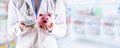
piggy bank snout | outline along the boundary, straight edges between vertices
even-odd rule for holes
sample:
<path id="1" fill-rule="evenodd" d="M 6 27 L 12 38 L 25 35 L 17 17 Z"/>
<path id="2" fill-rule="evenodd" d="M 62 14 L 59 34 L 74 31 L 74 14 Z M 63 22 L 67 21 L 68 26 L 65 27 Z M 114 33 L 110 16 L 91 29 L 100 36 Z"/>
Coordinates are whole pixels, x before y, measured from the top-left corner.
<path id="1" fill-rule="evenodd" d="M 43 23 L 47 23 L 47 20 L 43 20 Z"/>

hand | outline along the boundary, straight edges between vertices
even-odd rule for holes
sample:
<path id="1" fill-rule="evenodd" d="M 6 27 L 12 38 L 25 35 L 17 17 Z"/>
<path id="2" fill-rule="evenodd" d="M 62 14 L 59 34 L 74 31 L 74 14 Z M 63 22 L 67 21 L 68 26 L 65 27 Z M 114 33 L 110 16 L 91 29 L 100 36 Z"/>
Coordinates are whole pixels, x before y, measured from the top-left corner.
<path id="1" fill-rule="evenodd" d="M 52 31 L 53 27 L 53 23 L 52 22 L 50 26 L 48 26 L 43 24 L 42 23 L 41 28 L 45 30 Z"/>
<path id="2" fill-rule="evenodd" d="M 31 30 L 35 28 L 33 27 L 27 27 L 23 24 L 22 20 L 20 23 L 19 21 L 19 26 L 21 30 L 21 31 L 26 30 Z"/>

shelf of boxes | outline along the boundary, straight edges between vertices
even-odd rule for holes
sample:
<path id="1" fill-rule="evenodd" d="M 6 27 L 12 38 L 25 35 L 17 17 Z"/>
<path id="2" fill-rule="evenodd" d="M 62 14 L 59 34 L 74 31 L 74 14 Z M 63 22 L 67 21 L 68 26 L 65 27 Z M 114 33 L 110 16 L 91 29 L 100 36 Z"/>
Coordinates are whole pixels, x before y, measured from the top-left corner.
<path id="1" fill-rule="evenodd" d="M 120 43 L 120 29 L 119 31 L 120 25 L 120 14 L 119 16 L 120 8 L 119 10 L 120 6 L 120 2 L 117 1 L 120 1 L 120 0 L 96 0 L 92 1 L 88 0 L 90 1 L 86 0 L 77 0 L 73 2 L 75 2 L 77 3 L 72 3 L 73 1 L 72 0 L 66 5 L 68 5 L 67 7 L 68 11 L 67 9 L 68 14 L 72 19 L 71 18 L 70 30 L 69 28 L 71 35 L 71 39 L 84 39 L 94 42 L 101 44 L 107 45 L 109 46 L 120 47 L 119 45 Z"/>

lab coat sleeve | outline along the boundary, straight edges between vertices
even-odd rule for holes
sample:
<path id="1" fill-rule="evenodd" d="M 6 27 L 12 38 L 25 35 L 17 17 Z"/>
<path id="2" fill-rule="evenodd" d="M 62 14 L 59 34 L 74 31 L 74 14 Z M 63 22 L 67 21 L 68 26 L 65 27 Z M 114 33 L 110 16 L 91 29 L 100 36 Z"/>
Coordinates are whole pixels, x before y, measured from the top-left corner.
<path id="1" fill-rule="evenodd" d="M 56 36 L 57 37 L 64 37 L 66 34 L 67 27 L 65 26 L 67 26 L 66 23 L 66 14 L 65 16 L 66 13 L 64 4 L 63 0 L 57 0 L 56 4 L 56 8 L 55 12 L 56 16 L 55 16 L 53 29 L 51 33 L 52 34 Z"/>
<path id="2" fill-rule="evenodd" d="M 7 30 L 9 34 L 11 37 L 15 37 L 19 36 L 19 34 L 21 31 L 19 27 L 19 24 L 17 23 L 18 21 L 18 15 L 16 9 L 16 5 L 14 1 L 17 1 L 15 0 L 10 0 L 8 8 L 8 15 L 7 26 Z"/>

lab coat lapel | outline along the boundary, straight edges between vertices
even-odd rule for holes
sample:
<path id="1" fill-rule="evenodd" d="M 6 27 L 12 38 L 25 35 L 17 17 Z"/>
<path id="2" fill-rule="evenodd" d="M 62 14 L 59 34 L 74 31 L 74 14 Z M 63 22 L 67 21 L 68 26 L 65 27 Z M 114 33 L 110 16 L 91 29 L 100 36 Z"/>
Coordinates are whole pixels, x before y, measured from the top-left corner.
<path id="1" fill-rule="evenodd" d="M 46 0 L 41 0 L 41 5 L 40 3 L 39 10 L 37 16 L 38 17 L 40 13 L 41 13 L 45 12 L 46 8 L 45 10 L 46 6 Z"/>
<path id="2" fill-rule="evenodd" d="M 55 6 L 54 0 L 42 0 L 40 5 L 39 10 L 37 16 L 38 17 L 40 13 L 46 13 L 47 12 L 53 15 L 54 17 L 55 12 L 54 14 Z M 47 8 L 48 8 L 48 9 L 47 10 Z"/>

